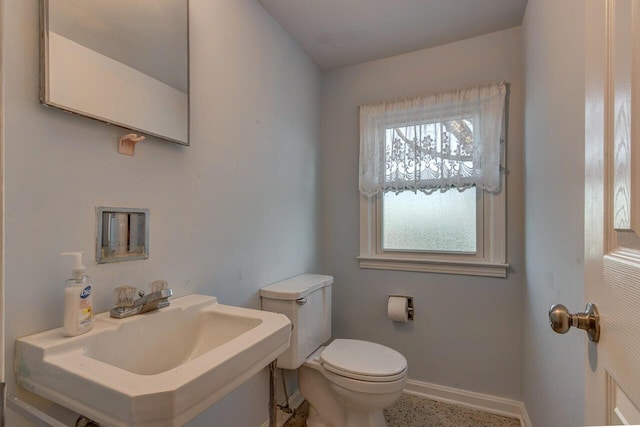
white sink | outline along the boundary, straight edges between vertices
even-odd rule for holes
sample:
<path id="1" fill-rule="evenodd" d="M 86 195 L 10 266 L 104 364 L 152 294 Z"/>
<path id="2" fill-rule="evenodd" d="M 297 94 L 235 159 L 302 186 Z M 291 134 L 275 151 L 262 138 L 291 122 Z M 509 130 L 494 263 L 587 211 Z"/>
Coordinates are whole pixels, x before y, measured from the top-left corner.
<path id="1" fill-rule="evenodd" d="M 218 304 L 216 298 L 201 294 L 172 299 L 170 307 L 124 319 L 112 319 L 107 312 L 97 315 L 93 330 L 78 337 L 64 337 L 60 328 L 17 339 L 16 345 L 15 370 L 18 383 L 25 389 L 82 414 L 104 425 L 128 427 L 149 426 L 157 427 L 182 425 L 216 402 L 274 360 L 289 346 L 290 322 L 285 315 Z"/>

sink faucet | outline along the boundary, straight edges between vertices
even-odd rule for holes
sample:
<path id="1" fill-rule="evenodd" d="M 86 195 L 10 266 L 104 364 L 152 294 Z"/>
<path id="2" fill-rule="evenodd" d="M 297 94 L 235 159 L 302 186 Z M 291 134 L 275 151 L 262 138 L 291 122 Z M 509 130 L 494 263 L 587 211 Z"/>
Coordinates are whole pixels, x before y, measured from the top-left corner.
<path id="1" fill-rule="evenodd" d="M 169 288 L 166 281 L 159 280 L 151 283 L 151 293 L 145 294 L 143 290 L 138 293 L 139 297 L 134 300 L 136 288 L 129 286 L 124 286 L 116 288 L 114 294 L 116 302 L 115 307 L 110 310 L 110 316 L 113 318 L 124 318 L 144 313 L 171 305 L 167 298 L 173 296 L 173 291 Z"/>

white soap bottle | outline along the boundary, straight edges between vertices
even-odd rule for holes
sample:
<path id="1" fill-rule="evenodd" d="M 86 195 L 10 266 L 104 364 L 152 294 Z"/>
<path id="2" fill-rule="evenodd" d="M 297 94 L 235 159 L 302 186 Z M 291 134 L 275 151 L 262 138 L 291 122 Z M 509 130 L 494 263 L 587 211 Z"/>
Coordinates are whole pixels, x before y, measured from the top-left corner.
<path id="1" fill-rule="evenodd" d="M 93 325 L 92 286 L 86 273 L 86 268 L 82 263 L 82 256 L 83 252 L 66 252 L 60 254 L 63 256 L 75 256 L 75 264 L 72 270 L 72 277 L 65 281 L 65 301 L 63 325 L 63 331 L 66 336 L 76 336 L 87 332 L 92 329 Z"/>

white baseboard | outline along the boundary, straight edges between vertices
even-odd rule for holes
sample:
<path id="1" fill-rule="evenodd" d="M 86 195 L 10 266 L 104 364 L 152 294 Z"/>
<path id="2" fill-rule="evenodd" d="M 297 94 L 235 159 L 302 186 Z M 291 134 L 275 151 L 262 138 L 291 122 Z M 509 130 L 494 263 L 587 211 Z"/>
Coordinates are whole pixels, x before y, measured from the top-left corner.
<path id="1" fill-rule="evenodd" d="M 526 407 L 523 402 L 522 407 L 522 415 L 520 419 L 521 423 L 523 427 L 532 427 L 532 423 L 529 417 L 527 412 Z"/>
<path id="2" fill-rule="evenodd" d="M 489 413 L 516 418 L 520 420 L 522 427 L 532 427 L 524 403 L 519 401 L 479 393 L 462 390 L 444 386 L 412 380 L 408 380 L 404 390 L 405 394 L 428 398 L 434 400 L 479 410 Z"/>
<path id="3" fill-rule="evenodd" d="M 297 389 L 289 398 L 289 403 L 291 408 L 293 409 L 297 408 L 304 402 L 304 398 L 300 392 Z M 277 416 L 276 427 L 282 427 L 285 423 L 292 415 L 284 412 L 279 409 L 277 411 Z M 268 419 L 262 423 L 261 427 L 269 427 L 269 419 Z"/>
<path id="4" fill-rule="evenodd" d="M 408 380 L 404 390 L 405 394 L 428 398 L 434 400 L 479 410 L 489 413 L 515 418 L 520 420 L 522 427 L 532 427 L 532 425 L 523 402 L 444 386 L 413 380 Z M 293 408 L 299 407 L 303 403 L 304 398 L 298 390 L 289 397 L 290 406 Z M 277 427 L 282 427 L 287 420 L 292 416 L 278 409 L 277 414 Z M 269 427 L 269 421 L 268 419 L 262 423 L 261 427 Z"/>

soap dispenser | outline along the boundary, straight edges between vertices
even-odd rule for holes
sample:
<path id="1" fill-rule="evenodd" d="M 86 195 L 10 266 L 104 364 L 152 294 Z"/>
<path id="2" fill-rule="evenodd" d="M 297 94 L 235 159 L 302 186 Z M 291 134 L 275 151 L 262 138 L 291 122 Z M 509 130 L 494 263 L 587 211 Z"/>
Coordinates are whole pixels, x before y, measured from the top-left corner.
<path id="1" fill-rule="evenodd" d="M 86 268 L 82 262 L 82 258 L 83 252 L 63 252 L 62 256 L 75 256 L 75 264 L 72 270 L 72 275 L 65 283 L 65 301 L 63 325 L 63 331 L 66 336 L 76 336 L 87 332 L 93 328 L 92 286 L 89 282 L 89 276 L 86 275 Z"/>

